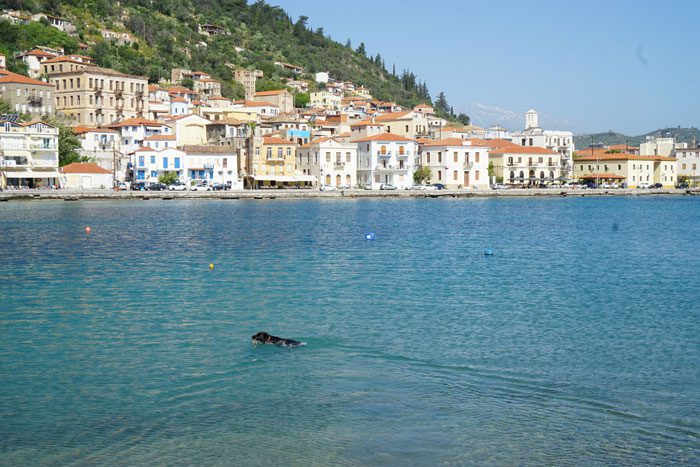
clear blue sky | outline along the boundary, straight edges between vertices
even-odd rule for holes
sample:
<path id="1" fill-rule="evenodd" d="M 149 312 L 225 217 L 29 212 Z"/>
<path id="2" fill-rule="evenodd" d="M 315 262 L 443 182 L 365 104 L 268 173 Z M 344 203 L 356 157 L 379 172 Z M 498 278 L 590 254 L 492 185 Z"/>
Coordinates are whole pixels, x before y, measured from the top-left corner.
<path id="1" fill-rule="evenodd" d="M 477 124 L 503 123 L 512 128 L 521 127 L 524 111 L 533 108 L 540 112 L 540 126 L 551 129 L 570 129 L 578 133 L 613 130 L 635 135 L 666 126 L 700 126 L 700 36 L 696 26 L 700 18 L 700 0 L 654 1 L 592 1 L 580 2 L 533 0 L 528 1 L 502 0 L 497 2 L 448 0 L 353 0 L 348 2 L 328 0 L 267 0 L 270 4 L 282 6 L 295 20 L 300 15 L 308 16 L 310 27 L 323 27 L 326 34 L 343 44 L 349 38 L 355 48 L 362 40 L 370 54 L 381 53 L 389 69 L 394 62 L 399 70 L 407 67 L 428 83 L 433 97 L 443 90 L 455 111 L 467 111 Z"/>

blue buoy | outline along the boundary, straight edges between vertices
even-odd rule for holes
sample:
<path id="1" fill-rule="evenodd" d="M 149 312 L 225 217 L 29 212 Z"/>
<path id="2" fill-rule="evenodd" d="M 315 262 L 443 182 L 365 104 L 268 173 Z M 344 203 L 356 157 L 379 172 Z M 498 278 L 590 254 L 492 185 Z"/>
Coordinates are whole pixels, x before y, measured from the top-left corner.
<path id="1" fill-rule="evenodd" d="M 487 256 L 493 256 L 494 254 L 494 253 L 493 249 L 489 248 L 486 248 L 484 251 L 484 255 Z"/>
<path id="2" fill-rule="evenodd" d="M 367 241 L 371 241 L 375 239 L 375 234 L 373 233 L 367 233 L 366 235 L 365 233 L 365 238 Z"/>

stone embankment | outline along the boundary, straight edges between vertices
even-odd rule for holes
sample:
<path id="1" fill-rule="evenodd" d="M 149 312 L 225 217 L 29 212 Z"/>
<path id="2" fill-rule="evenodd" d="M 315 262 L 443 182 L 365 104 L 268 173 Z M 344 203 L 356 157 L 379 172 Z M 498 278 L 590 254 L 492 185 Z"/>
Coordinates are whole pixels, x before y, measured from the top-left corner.
<path id="1" fill-rule="evenodd" d="M 669 195 L 700 195 L 700 189 L 689 189 L 521 189 L 499 190 L 447 190 L 425 191 L 402 190 L 388 191 L 364 190 L 348 190 L 326 191 L 284 189 L 274 190 L 254 190 L 210 191 L 206 192 L 198 191 L 123 191 L 101 190 L 43 190 L 9 191 L 0 192 L 0 201 L 61 200 L 67 201 L 86 200 L 152 200 L 195 199 L 328 199 L 351 198 L 482 198 L 525 197 L 591 197 Z"/>

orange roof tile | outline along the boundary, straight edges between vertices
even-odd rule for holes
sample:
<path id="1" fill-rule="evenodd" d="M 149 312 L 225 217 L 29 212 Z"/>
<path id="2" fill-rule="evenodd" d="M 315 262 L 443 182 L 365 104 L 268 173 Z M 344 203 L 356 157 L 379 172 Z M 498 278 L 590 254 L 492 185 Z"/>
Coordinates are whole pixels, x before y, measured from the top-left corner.
<path id="1" fill-rule="evenodd" d="M 77 135 L 91 132 L 110 133 L 118 133 L 118 131 L 110 129 L 93 127 L 81 126 L 80 125 L 73 128 L 73 132 Z"/>
<path id="2" fill-rule="evenodd" d="M 163 124 L 156 121 L 150 120 L 143 118 L 130 118 L 114 124 L 109 125 L 110 128 L 113 128 L 129 126 L 163 126 Z"/>
<path id="3" fill-rule="evenodd" d="M 112 172 L 108 170 L 101 167 L 94 163 L 71 163 L 61 168 L 60 171 L 63 173 L 81 173 L 104 174 L 111 174 Z"/>
<path id="4" fill-rule="evenodd" d="M 144 137 L 144 141 L 175 141 L 177 136 L 173 135 L 152 135 L 152 136 L 145 138 Z"/>
<path id="5" fill-rule="evenodd" d="M 263 144 L 266 145 L 296 145 L 296 144 L 290 141 L 282 139 L 283 138 L 273 137 L 264 137 L 263 140 Z"/>
<path id="6" fill-rule="evenodd" d="M 54 87 L 51 84 L 41 81 L 22 75 L 15 73 L 2 70 L 0 73 L 0 83 L 14 83 L 30 85 L 39 86 L 45 86 Z"/>
<path id="7" fill-rule="evenodd" d="M 391 133 L 383 133 L 374 135 L 358 139 L 354 142 L 385 141 L 409 142 L 413 142 L 414 140 L 398 135 Z"/>
<path id="8" fill-rule="evenodd" d="M 626 160 L 651 161 L 676 161 L 676 159 L 672 157 L 658 156 L 646 156 L 623 153 L 597 153 L 592 155 L 578 156 L 574 158 L 574 162 L 581 161 L 597 161 Z"/>

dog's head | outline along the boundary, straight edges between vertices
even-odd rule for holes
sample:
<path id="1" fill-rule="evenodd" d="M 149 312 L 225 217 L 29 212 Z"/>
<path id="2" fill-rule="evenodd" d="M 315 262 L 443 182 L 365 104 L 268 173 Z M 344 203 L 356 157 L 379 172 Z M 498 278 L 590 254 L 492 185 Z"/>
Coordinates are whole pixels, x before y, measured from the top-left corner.
<path id="1" fill-rule="evenodd" d="M 259 332 L 251 337 L 254 342 L 259 342 L 263 343 L 269 341 L 270 337 L 269 333 L 263 332 Z"/>

